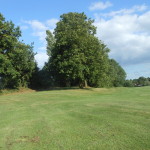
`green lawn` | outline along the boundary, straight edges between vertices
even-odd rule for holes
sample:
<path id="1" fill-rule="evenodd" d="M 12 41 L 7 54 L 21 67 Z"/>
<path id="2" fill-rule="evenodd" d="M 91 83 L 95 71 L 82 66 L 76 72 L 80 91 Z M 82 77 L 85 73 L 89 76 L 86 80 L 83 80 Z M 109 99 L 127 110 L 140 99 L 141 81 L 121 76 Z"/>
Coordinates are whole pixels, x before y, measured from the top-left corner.
<path id="1" fill-rule="evenodd" d="M 0 95 L 0 150 L 150 150 L 150 87 L 140 87 L 136 88 L 123 88 L 101 89 L 83 89 L 57 90 L 37 92 L 32 92 L 4 95 Z"/>

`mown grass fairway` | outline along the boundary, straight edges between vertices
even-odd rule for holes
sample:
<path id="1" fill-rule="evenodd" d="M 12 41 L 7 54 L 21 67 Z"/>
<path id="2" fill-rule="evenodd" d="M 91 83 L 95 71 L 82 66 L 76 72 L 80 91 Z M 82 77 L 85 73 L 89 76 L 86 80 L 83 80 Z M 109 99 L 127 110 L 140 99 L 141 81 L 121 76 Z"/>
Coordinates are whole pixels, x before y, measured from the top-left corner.
<path id="1" fill-rule="evenodd" d="M 129 88 L 95 89 L 84 89 L 58 90 L 38 92 L 4 95 L 0 96 L 0 150 L 150 150 L 150 87 L 140 87 L 138 88 Z"/>

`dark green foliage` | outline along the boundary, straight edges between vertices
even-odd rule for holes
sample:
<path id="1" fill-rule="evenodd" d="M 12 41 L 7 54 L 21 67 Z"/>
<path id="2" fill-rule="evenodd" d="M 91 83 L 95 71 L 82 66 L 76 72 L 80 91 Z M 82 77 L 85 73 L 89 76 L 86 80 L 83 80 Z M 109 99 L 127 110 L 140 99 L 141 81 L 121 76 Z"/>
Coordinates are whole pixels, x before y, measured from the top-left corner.
<path id="1" fill-rule="evenodd" d="M 137 87 L 146 86 L 150 86 L 150 78 L 148 77 L 149 78 L 141 77 L 137 78 L 139 79 L 135 79 L 131 80 L 133 79 L 127 80 L 126 79 L 124 86 L 127 87 Z"/>
<path id="2" fill-rule="evenodd" d="M 77 85 L 81 88 L 88 86 L 97 87 L 123 86 L 126 75 L 122 67 L 114 60 L 110 60 L 108 56 L 109 50 L 106 45 L 95 36 L 96 32 L 96 27 L 92 25 L 94 21 L 90 19 L 83 13 L 70 13 L 60 16 L 60 20 L 57 25 L 54 31 L 54 35 L 48 30 L 46 31 L 47 37 L 46 36 L 47 46 L 47 53 L 49 56 L 49 61 L 45 65 L 42 70 L 39 70 L 34 60 L 33 45 L 27 45 L 19 41 L 19 37 L 21 36 L 21 32 L 19 28 L 15 26 L 12 22 L 5 21 L 5 19 L 0 13 L 0 88 L 11 88 L 26 87 L 28 86 L 35 89 L 47 88 L 50 86 L 75 86 Z"/>
<path id="3" fill-rule="evenodd" d="M 41 87 L 40 83 L 41 85 L 40 78 L 39 74 L 40 70 L 37 65 L 37 62 L 35 65 L 35 69 L 33 73 L 32 72 L 32 77 L 30 78 L 30 82 L 29 87 L 33 89 L 39 89 Z"/>
<path id="4" fill-rule="evenodd" d="M 19 37 L 21 36 L 21 32 L 19 28 L 20 27 L 15 27 L 15 25 L 11 22 L 5 21 L 5 18 L 0 13 L 0 72 L 1 84 L 1 88 L 11 88 L 26 87 L 33 72 L 35 67 L 34 55 L 33 50 L 33 45 L 27 45 L 19 41 Z"/>
<path id="5" fill-rule="evenodd" d="M 148 78 L 143 77 L 139 77 L 137 81 L 138 81 L 138 85 L 145 86 L 149 86 L 150 84 L 150 82 Z"/>
<path id="6" fill-rule="evenodd" d="M 133 81 L 131 80 L 126 80 L 124 84 L 125 87 L 134 87 Z"/>
<path id="7" fill-rule="evenodd" d="M 50 68 L 52 68 L 52 72 L 58 84 L 62 86 L 67 86 L 71 85 L 72 80 L 79 80 L 77 81 L 81 83 L 86 79 L 85 75 L 89 70 L 89 68 L 85 65 L 87 61 L 87 56 L 86 58 L 85 52 L 87 48 L 87 43 L 88 45 L 87 39 L 87 37 L 88 39 L 90 34 L 94 34 L 95 30 L 95 27 L 91 25 L 92 21 L 91 20 L 87 20 L 87 17 L 82 13 L 83 14 L 73 13 L 68 13 L 70 14 L 65 14 L 61 16 L 61 20 L 57 23 L 57 26 L 54 33 L 56 41 L 54 49 L 51 50 L 51 55 L 49 63 L 50 63 Z"/>
<path id="8" fill-rule="evenodd" d="M 47 33 L 47 52 L 50 56 L 49 61 L 47 65 L 47 69 L 50 74 L 53 78 L 56 84 L 60 86 L 64 86 L 79 85 L 81 88 L 87 84 L 91 86 L 98 87 L 103 87 L 109 85 L 108 81 L 108 77 L 107 75 L 109 67 L 109 63 L 108 54 L 109 50 L 102 42 L 98 40 L 98 38 L 94 36 L 96 33 L 96 28 L 91 24 L 95 21 L 88 19 L 84 13 L 70 13 L 61 15 L 60 20 L 57 24 L 53 37 L 49 30 Z"/>
<path id="9" fill-rule="evenodd" d="M 109 61 L 110 65 L 110 68 L 108 74 L 109 77 L 111 82 L 110 81 L 111 85 L 111 86 L 120 87 L 118 86 L 123 86 L 125 81 L 126 75 L 125 71 L 124 70 L 114 59 L 110 59 Z"/>
<path id="10" fill-rule="evenodd" d="M 149 81 L 150 78 L 140 77 L 137 79 L 133 79 L 132 81 L 134 86 L 150 86 L 150 79 Z"/>
<path id="11" fill-rule="evenodd" d="M 49 73 L 46 68 L 46 63 L 42 70 L 41 70 L 36 66 L 35 72 L 34 72 L 30 81 L 30 87 L 33 89 L 39 90 L 44 89 L 49 89 L 47 88 L 52 87 L 54 86 L 54 82 L 52 77 L 50 77 Z"/>
<path id="12" fill-rule="evenodd" d="M 54 80 L 52 76 L 50 74 L 48 67 L 48 63 L 45 63 L 44 67 L 41 69 L 38 68 L 37 63 L 36 64 L 35 71 L 34 71 L 30 80 L 30 84 L 29 87 L 36 90 L 43 90 L 51 88 L 54 86 Z"/>

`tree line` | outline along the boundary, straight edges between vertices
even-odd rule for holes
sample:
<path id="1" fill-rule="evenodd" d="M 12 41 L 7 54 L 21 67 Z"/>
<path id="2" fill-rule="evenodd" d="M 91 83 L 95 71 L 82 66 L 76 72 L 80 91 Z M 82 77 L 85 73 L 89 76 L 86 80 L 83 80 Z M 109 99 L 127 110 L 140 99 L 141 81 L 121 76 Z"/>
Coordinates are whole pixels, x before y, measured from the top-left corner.
<path id="1" fill-rule="evenodd" d="M 110 50 L 104 43 L 96 37 L 96 28 L 93 24 L 94 20 L 90 19 L 83 13 L 71 13 L 60 15 L 60 19 L 56 26 L 52 34 L 49 29 L 46 32 L 47 50 L 47 54 L 49 58 L 42 69 L 38 68 L 34 56 L 36 55 L 33 51 L 33 44 L 26 44 L 19 40 L 21 36 L 20 28 L 15 26 L 11 21 L 6 21 L 2 14 L 0 14 L 0 88 L 16 88 L 23 87 L 38 88 L 59 87 L 63 87 L 78 86 L 81 88 L 89 86 L 92 87 L 110 87 L 127 86 L 129 85 L 126 80 L 126 74 L 123 68 L 114 59 L 110 59 L 108 55 Z"/>
<path id="2" fill-rule="evenodd" d="M 139 77 L 138 79 L 134 79 L 126 80 L 124 84 L 125 87 L 137 87 L 146 86 L 150 86 L 150 77 L 144 78 L 146 77 Z"/>

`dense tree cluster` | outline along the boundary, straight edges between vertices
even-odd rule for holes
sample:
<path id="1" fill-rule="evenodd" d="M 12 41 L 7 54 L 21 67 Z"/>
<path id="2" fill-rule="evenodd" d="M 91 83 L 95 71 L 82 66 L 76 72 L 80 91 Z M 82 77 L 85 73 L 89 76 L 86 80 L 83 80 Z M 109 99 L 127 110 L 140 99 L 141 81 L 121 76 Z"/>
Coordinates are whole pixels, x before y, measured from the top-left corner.
<path id="1" fill-rule="evenodd" d="M 122 68 L 115 60 L 109 59 L 108 54 L 109 50 L 106 45 L 95 36 L 96 32 L 96 28 L 93 24 L 93 20 L 87 18 L 87 16 L 83 13 L 70 13 L 60 16 L 60 20 L 57 25 L 54 31 L 54 37 L 50 31 L 47 31 L 47 52 L 49 56 L 49 60 L 45 67 L 47 71 L 51 77 L 58 86 L 65 86 L 78 85 L 81 87 L 89 85 L 90 86 L 95 87 L 122 86 L 124 83 L 126 75 L 125 71 Z"/>
<path id="2" fill-rule="evenodd" d="M 35 63 L 33 49 L 32 43 L 31 45 L 27 45 L 19 41 L 19 37 L 21 36 L 21 32 L 19 28 L 20 27 L 15 27 L 15 25 L 10 21 L 6 21 L 2 14 L 0 14 L 0 88 L 13 88 L 24 87 L 28 86 L 30 79 L 35 68 Z"/>
<path id="3" fill-rule="evenodd" d="M 28 45 L 18 40 L 21 35 L 20 29 L 14 25 L 11 21 L 6 21 L 2 14 L 0 14 L 0 88 L 14 88 L 23 87 L 42 88 L 46 88 L 52 86 L 78 86 L 82 88 L 87 86 L 96 87 L 102 87 L 123 86 L 125 82 L 126 74 L 122 67 L 114 60 L 109 58 L 108 54 L 110 50 L 109 50 L 105 44 L 96 37 L 96 28 L 93 24 L 94 21 L 90 19 L 83 13 L 68 13 L 60 16 L 60 20 L 57 24 L 53 34 L 48 30 L 46 31 L 47 37 L 46 36 L 47 46 L 47 53 L 49 57 L 48 61 L 45 65 L 42 70 L 38 68 L 34 58 L 33 45 Z"/>

